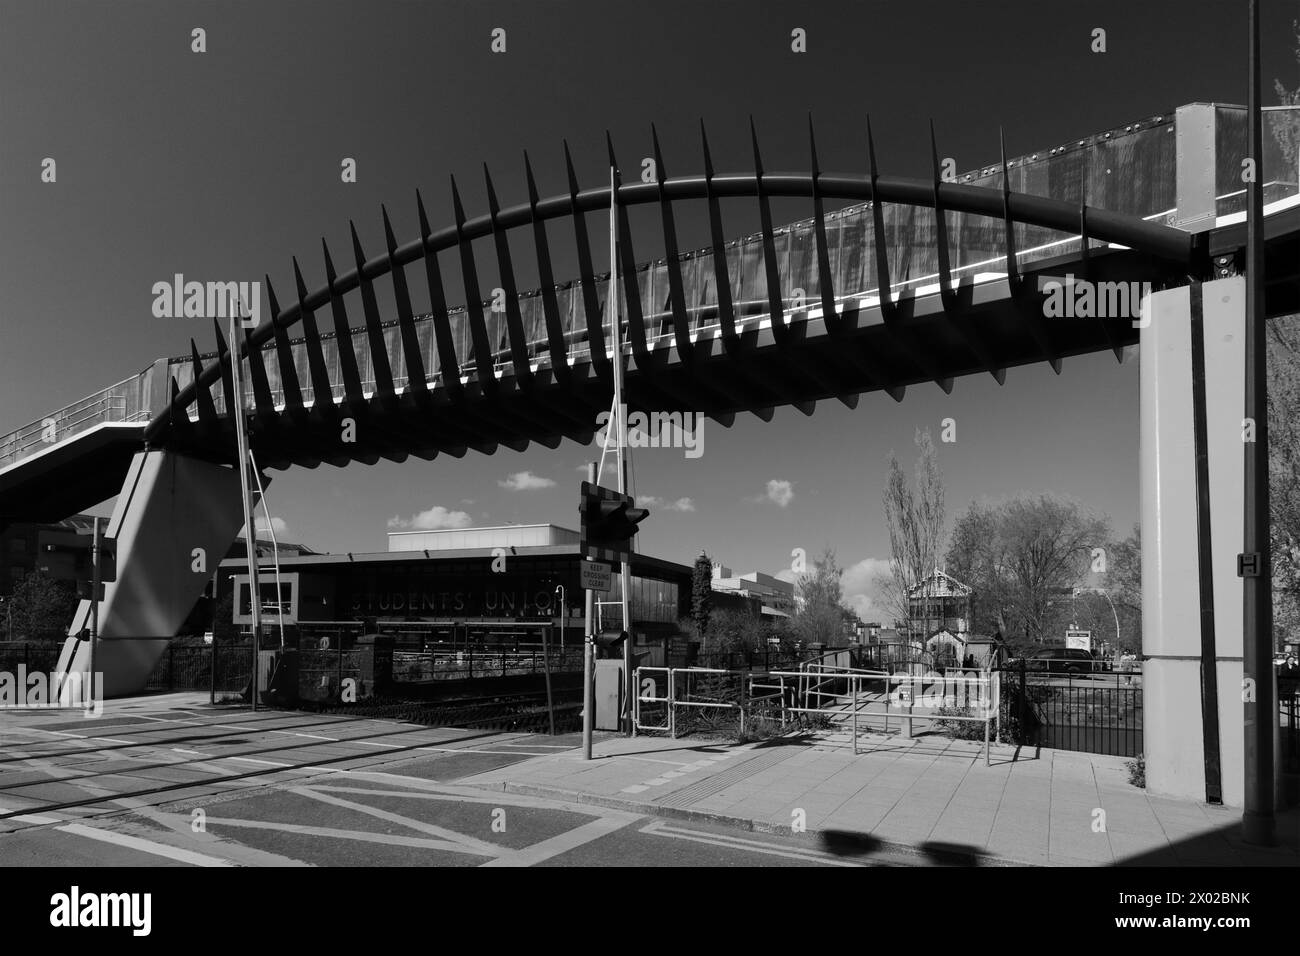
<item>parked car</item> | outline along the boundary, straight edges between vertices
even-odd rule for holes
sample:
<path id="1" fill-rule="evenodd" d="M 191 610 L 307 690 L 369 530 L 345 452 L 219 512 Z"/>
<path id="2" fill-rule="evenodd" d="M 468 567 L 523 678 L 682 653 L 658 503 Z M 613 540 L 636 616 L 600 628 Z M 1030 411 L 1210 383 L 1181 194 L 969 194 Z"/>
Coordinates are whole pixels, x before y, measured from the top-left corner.
<path id="1" fill-rule="evenodd" d="M 1091 673 L 1097 670 L 1097 663 L 1091 652 L 1082 649 L 1054 647 L 1036 651 L 1023 659 L 1027 670 L 1072 674 Z M 1010 662 L 1013 666 L 1018 666 L 1021 660 L 1017 659 Z"/>

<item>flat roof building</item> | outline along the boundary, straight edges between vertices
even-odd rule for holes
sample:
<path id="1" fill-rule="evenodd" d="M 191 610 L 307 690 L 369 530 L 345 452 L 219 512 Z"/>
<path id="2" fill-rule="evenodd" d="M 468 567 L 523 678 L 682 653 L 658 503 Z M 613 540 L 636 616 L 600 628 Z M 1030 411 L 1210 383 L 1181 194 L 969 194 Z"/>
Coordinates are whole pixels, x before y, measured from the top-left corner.
<path id="1" fill-rule="evenodd" d="M 761 613 L 768 617 L 788 617 L 795 611 L 794 584 L 763 572 L 753 571 L 736 575 L 728 568 L 719 563 L 713 563 L 712 590 L 757 599 L 761 605 Z"/>
<path id="2" fill-rule="evenodd" d="M 578 642 L 583 629 L 584 597 L 578 574 L 582 560 L 578 532 L 556 526 L 541 524 L 389 533 L 387 552 L 367 553 L 281 555 L 279 561 L 285 620 L 307 635 L 315 624 L 342 622 L 373 622 L 378 626 L 401 624 L 400 633 L 421 635 L 423 641 L 476 644 L 541 642 L 543 629 L 558 629 L 563 621 L 571 640 Z M 691 568 L 638 553 L 632 557 L 630 603 L 633 631 L 647 636 L 675 632 L 678 619 L 689 614 Z M 251 608 L 245 560 L 233 557 L 221 562 L 217 585 L 217 600 L 235 589 L 235 622 L 247 623 Z M 275 620 L 277 600 L 273 558 L 267 554 L 259 558 L 261 602 Z M 611 575 L 611 590 L 596 597 L 607 627 L 620 626 L 621 580 L 617 573 Z"/>

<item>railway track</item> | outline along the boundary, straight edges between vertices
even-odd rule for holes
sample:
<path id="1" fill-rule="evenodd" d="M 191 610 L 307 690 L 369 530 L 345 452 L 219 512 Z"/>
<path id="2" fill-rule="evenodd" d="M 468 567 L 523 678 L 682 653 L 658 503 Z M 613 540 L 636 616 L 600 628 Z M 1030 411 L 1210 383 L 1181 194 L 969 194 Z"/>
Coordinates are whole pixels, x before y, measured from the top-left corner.
<path id="1" fill-rule="evenodd" d="M 79 733 L 51 729 L 69 740 L 7 740 L 0 762 L 0 821 L 36 822 L 51 813 L 133 802 L 155 805 L 183 792 L 221 790 L 245 780 L 343 768 L 345 764 L 389 763 L 432 752 L 440 754 L 471 753 L 500 734 L 547 728 L 545 694 L 521 694 L 468 699 L 431 705 L 406 702 L 378 703 L 314 713 L 279 711 L 273 716 L 169 710 L 173 717 L 153 719 L 148 726 L 98 724 L 94 721 L 76 722 Z M 525 758 L 555 745 L 516 740 L 492 746 Z M 558 731 L 565 719 L 575 720 L 581 703 L 556 703 Z M 67 786 L 79 787 L 88 795 L 72 799 L 53 798 L 42 790 L 66 791 Z M 430 737 L 432 728 L 465 731 L 451 736 Z M 188 778 L 159 782 L 157 775 L 164 773 Z M 391 726 L 388 720 L 399 720 L 420 726 Z M 246 768 L 227 768 L 230 762 L 254 765 Z M 357 722 L 338 719 L 343 713 Z M 50 774 L 33 780 L 33 773 Z"/>

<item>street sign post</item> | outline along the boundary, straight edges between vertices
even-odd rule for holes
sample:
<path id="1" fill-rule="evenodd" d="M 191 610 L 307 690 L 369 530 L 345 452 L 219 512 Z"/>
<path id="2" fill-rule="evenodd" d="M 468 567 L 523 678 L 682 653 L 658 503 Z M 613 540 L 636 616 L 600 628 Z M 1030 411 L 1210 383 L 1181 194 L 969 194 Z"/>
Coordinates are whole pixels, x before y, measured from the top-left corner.
<path id="1" fill-rule="evenodd" d="M 602 562 L 584 561 L 579 564 L 581 587 L 586 590 L 598 592 L 609 592 L 611 584 L 611 566 Z"/>
<path id="2" fill-rule="evenodd" d="M 1070 649 L 1079 649 L 1091 651 L 1092 647 L 1092 634 L 1091 630 L 1078 629 L 1067 629 L 1065 636 L 1066 642 L 1066 647 Z"/>

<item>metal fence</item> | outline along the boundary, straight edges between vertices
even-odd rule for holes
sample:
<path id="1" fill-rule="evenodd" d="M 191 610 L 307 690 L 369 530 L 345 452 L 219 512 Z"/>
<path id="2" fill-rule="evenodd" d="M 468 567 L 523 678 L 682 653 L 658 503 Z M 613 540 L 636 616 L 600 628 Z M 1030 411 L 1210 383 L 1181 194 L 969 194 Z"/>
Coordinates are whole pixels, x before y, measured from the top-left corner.
<path id="1" fill-rule="evenodd" d="M 1000 682 L 988 672 L 932 674 L 923 679 L 901 671 L 895 674 L 834 665 L 819 660 L 805 663 L 799 670 L 763 672 L 701 668 L 640 667 L 635 671 L 634 728 L 640 732 L 664 732 L 673 737 L 705 733 L 727 733 L 737 737 L 774 735 L 791 729 L 811 727 L 849 732 L 854 754 L 858 752 L 860 733 L 890 729 L 891 716 L 911 736 L 913 720 L 984 723 L 984 755 L 989 761 L 991 728 L 999 711 Z"/>
<path id="2" fill-rule="evenodd" d="M 209 644 L 170 644 L 151 672 L 146 682 L 145 691 L 166 692 L 185 690 L 198 690 L 211 691 L 217 699 L 224 695 L 244 693 L 253 672 L 252 640 L 218 641 Z"/>
<path id="3" fill-rule="evenodd" d="M 14 674 L 18 674 L 20 665 L 28 673 L 51 673 L 56 670 L 63 643 L 62 639 L 55 641 L 0 642 L 0 672 Z"/>
<path id="4" fill-rule="evenodd" d="M 1277 771 L 1282 777 L 1283 805 L 1294 806 L 1300 803 L 1300 722 L 1300 677 L 1279 676 L 1277 684 L 1278 692 L 1280 751 L 1281 760 Z"/>
<path id="5" fill-rule="evenodd" d="M 548 654 L 539 649 L 489 651 L 481 650 L 448 651 L 444 650 L 418 651 L 396 650 L 393 655 L 393 680 L 399 683 L 424 683 L 433 681 L 515 676 L 567 672 L 580 672 L 583 666 L 583 652 L 581 646 L 563 651 L 553 650 Z"/>
<path id="6" fill-rule="evenodd" d="M 1143 752 L 1142 678 L 1135 673 L 1111 672 L 1080 675 L 1027 670 L 1022 663 L 999 671 L 1003 696 L 1014 725 L 1010 738 L 1014 742 L 1050 748 L 1137 758 Z"/>

